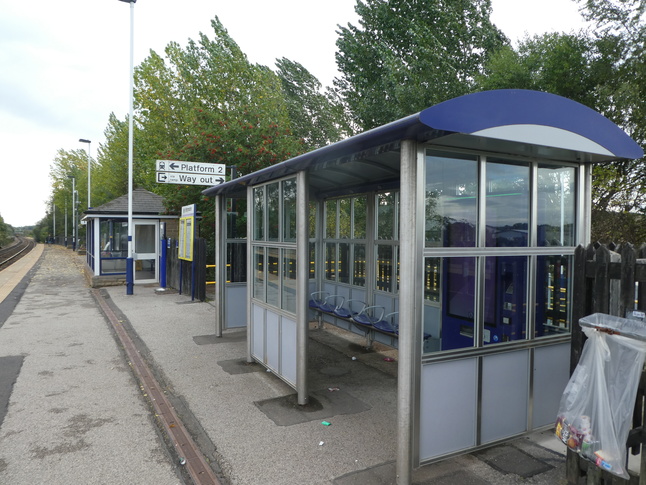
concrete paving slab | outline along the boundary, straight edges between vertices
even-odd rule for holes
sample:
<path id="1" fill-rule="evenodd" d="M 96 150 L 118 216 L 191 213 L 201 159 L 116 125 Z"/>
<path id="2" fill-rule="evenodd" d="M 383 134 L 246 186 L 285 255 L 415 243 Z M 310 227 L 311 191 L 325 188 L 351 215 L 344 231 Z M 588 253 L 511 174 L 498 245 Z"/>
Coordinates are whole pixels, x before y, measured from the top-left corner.
<path id="1" fill-rule="evenodd" d="M 369 410 L 371 407 L 357 399 L 347 392 L 341 390 L 331 391 L 329 389 L 310 391 L 309 402 L 305 405 L 299 405 L 296 394 L 289 395 L 256 402 L 257 407 L 278 426 L 290 426 L 311 421 L 326 420 L 336 416 L 359 413 Z M 327 426 L 332 424 L 325 421 Z"/>

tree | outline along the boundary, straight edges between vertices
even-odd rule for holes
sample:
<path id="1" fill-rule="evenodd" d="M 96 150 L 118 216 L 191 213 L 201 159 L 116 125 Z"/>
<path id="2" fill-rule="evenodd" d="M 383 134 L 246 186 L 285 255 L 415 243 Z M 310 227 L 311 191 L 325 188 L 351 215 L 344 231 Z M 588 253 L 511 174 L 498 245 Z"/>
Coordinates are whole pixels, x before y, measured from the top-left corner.
<path id="1" fill-rule="evenodd" d="M 602 60 L 605 67 L 606 82 L 599 87 L 599 99 L 604 101 L 599 110 L 625 130 L 642 147 L 646 142 L 646 58 L 645 54 L 646 28 L 644 17 L 646 10 L 646 0 L 579 0 L 585 18 L 595 24 L 594 36 L 595 54 Z M 641 223 L 646 212 L 646 187 L 643 183 L 646 173 L 646 167 L 643 159 L 611 163 L 595 166 L 593 174 L 593 221 L 604 222 L 598 225 L 593 224 L 593 237 L 602 240 L 631 239 L 636 242 L 646 240 L 646 227 Z"/>
<path id="2" fill-rule="evenodd" d="M 334 82 L 358 125 L 364 129 L 372 128 L 414 113 L 438 103 L 473 91 L 475 75 L 481 71 L 488 57 L 506 42 L 506 37 L 490 22 L 491 0 L 457 0 L 449 2 L 438 0 L 358 0 L 355 10 L 360 15 L 359 26 L 349 25 L 339 29 L 337 61 L 341 76 Z"/>
<path id="3" fill-rule="evenodd" d="M 516 50 L 507 45 L 491 55 L 482 72 L 475 77 L 478 90 L 503 89 L 527 89 L 548 92 L 566 97 L 591 107 L 597 106 L 598 88 L 600 82 L 598 66 L 600 62 L 592 53 L 593 41 L 583 34 L 571 34 L 550 33 L 523 39 Z"/>
<path id="4" fill-rule="evenodd" d="M 303 141 L 305 150 L 312 150 L 340 140 L 352 134 L 351 122 L 337 93 L 329 88 L 323 93 L 321 82 L 299 63 L 285 58 L 277 59 L 276 65 L 278 69 L 277 73 L 282 83 L 282 89 L 286 102 L 292 129 L 294 135 Z"/>
<path id="5" fill-rule="evenodd" d="M 13 229 L 10 225 L 5 223 L 1 215 L 0 216 L 0 248 L 10 242 L 13 236 Z"/>

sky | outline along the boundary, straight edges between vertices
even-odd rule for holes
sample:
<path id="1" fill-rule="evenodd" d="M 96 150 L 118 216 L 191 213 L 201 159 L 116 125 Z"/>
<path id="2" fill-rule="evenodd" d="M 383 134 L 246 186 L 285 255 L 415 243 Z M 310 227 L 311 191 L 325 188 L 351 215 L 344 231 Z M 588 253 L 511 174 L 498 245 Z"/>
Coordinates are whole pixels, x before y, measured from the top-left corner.
<path id="1" fill-rule="evenodd" d="M 109 116 L 112 112 L 120 119 L 125 119 L 129 107 L 130 27 L 130 3 L 114 0 L 87 0 L 82 2 L 28 1 L 0 0 L 0 182 L 0 214 L 6 223 L 16 227 L 36 224 L 52 209 L 46 205 L 51 196 L 50 169 L 59 150 L 88 150 L 93 158 L 103 142 Z M 251 61 L 274 68 L 275 59 L 284 57 L 299 62 L 327 86 L 338 75 L 334 57 L 337 25 L 358 24 L 354 10 L 355 0 L 247 0 L 236 2 L 229 0 L 139 0 L 134 6 L 134 66 L 138 65 L 153 51 L 162 54 L 166 45 L 173 40 L 184 47 L 188 40 L 212 32 L 210 22 L 216 15 Z M 493 9 L 492 20 L 512 41 L 531 35 L 547 32 L 570 32 L 583 26 L 575 2 L 567 0 L 492 0 Z M 92 143 L 80 143 L 78 139 L 88 139 Z M 76 187 L 83 194 L 88 187 Z M 59 207 L 57 217 L 64 216 Z"/>

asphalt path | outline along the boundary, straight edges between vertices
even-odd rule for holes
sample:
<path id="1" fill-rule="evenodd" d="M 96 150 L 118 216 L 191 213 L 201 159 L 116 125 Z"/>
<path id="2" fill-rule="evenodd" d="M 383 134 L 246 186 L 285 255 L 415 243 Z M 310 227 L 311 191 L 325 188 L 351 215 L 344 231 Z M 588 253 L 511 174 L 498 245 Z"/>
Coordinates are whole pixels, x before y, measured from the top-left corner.
<path id="1" fill-rule="evenodd" d="M 3 400 L 9 400 L 0 430 L 0 483 L 13 485 L 128 484 L 176 485 L 182 482 L 179 466 L 173 462 L 158 432 L 147 404 L 110 330 L 85 284 L 79 258 L 71 258 L 66 249 L 54 246 L 45 248 L 39 264 L 16 290 L 3 303 L 3 324 L 0 328 L 0 366 L 7 369 L 0 377 Z M 5 305 L 6 301 L 15 307 L 11 313 Z"/>

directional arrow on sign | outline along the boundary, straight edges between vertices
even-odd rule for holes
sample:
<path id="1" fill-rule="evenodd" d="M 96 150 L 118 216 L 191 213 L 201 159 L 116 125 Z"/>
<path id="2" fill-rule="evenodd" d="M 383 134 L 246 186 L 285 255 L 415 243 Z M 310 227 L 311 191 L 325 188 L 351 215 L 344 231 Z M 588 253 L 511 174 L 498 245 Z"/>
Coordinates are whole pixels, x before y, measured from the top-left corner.
<path id="1" fill-rule="evenodd" d="M 225 178 L 221 176 L 193 174 L 169 172 L 157 172 L 157 183 L 192 185 L 197 185 L 210 186 L 219 185 L 225 182 Z"/>

